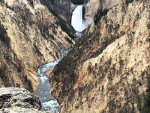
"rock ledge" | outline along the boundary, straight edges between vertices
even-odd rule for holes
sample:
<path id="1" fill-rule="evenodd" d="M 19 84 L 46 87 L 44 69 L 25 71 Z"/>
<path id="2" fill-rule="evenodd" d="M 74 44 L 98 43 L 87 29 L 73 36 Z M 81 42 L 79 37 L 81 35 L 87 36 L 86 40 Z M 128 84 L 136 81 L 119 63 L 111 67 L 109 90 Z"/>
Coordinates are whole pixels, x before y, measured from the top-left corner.
<path id="1" fill-rule="evenodd" d="M 44 113 L 38 110 L 41 110 L 41 103 L 38 97 L 36 97 L 32 92 L 31 94 L 28 90 L 21 88 L 15 88 L 11 87 L 9 88 L 0 88 L 0 113 L 4 113 L 5 112 L 10 113 L 14 112 L 12 113 L 21 113 L 25 112 L 40 113 Z"/>

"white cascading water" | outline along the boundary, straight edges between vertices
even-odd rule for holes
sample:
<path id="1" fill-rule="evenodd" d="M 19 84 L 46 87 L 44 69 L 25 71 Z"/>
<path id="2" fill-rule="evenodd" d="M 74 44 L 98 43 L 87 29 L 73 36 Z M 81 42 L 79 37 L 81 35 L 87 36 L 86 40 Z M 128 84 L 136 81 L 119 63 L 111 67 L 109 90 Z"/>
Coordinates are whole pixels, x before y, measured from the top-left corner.
<path id="1" fill-rule="evenodd" d="M 75 33 L 80 35 L 82 31 L 86 29 L 87 28 L 90 23 L 91 25 L 92 19 L 87 20 L 83 20 L 83 5 L 78 5 L 75 9 L 72 14 L 71 24 L 76 31 L 78 33 Z"/>

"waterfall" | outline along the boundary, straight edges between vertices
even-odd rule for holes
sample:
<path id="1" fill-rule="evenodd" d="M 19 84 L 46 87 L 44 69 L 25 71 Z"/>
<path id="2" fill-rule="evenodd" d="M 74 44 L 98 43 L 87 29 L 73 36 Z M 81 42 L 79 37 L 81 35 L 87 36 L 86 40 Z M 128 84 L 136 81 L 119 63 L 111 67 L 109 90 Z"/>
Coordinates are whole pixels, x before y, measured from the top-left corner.
<path id="1" fill-rule="evenodd" d="M 87 28 L 90 23 L 91 25 L 92 19 L 87 20 L 83 20 L 83 13 L 82 15 L 83 11 L 83 5 L 78 5 L 75 9 L 72 14 L 71 24 L 73 27 L 77 32 L 76 34 L 79 34 L 80 33 Z"/>

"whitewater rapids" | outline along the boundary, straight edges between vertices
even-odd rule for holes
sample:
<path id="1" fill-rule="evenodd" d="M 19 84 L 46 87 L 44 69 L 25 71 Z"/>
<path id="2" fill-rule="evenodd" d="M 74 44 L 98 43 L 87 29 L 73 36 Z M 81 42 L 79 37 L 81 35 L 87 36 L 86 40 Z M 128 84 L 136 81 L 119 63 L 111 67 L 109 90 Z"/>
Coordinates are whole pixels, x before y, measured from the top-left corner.
<path id="1" fill-rule="evenodd" d="M 61 58 L 57 60 L 41 66 L 39 67 L 38 72 L 40 83 L 37 90 L 36 95 L 39 97 L 42 104 L 42 110 L 47 112 L 48 113 L 59 113 L 60 107 L 57 101 L 50 93 L 50 91 L 52 87 L 49 81 L 49 79 L 45 73 L 47 71 L 55 67 L 66 54 L 67 56 L 67 53 L 72 49 L 67 49 L 61 52 Z"/>

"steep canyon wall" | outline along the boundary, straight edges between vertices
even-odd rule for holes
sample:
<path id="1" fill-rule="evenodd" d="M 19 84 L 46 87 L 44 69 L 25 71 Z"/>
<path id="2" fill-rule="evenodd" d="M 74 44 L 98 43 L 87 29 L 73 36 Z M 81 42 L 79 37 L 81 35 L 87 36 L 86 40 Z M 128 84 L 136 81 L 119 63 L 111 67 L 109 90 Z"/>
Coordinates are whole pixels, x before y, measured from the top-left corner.
<path id="1" fill-rule="evenodd" d="M 120 4 L 116 5 L 107 10 L 98 10 L 96 14 L 93 22 L 89 29 L 87 30 L 86 35 L 82 37 L 68 55 L 62 59 L 62 61 L 58 64 L 50 75 L 51 81 L 53 85 L 53 89 L 52 92 L 58 100 L 61 106 L 61 113 L 127 113 L 138 113 L 143 111 L 150 110 L 148 108 L 144 108 L 146 104 L 144 99 L 149 91 L 149 85 L 147 77 L 149 76 L 150 66 L 150 0 L 136 0 L 134 1 L 126 1 Z"/>
<path id="2" fill-rule="evenodd" d="M 1 70 L 0 77 L 0 87 L 16 86 L 17 87 L 24 87 L 31 91 L 35 91 L 37 87 L 38 83 L 37 68 L 41 65 L 49 62 L 59 58 L 61 50 L 70 47 L 74 42 L 61 28 L 57 23 L 57 18 L 48 10 L 46 6 L 42 5 L 40 1 L 38 0 L 34 1 L 26 0 L 23 1 L 19 0 L 4 0 L 0 2 L 0 44 L 1 42 L 0 51 L 1 52 L 0 59 L 0 72 Z"/>

